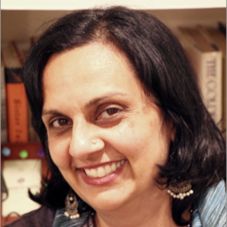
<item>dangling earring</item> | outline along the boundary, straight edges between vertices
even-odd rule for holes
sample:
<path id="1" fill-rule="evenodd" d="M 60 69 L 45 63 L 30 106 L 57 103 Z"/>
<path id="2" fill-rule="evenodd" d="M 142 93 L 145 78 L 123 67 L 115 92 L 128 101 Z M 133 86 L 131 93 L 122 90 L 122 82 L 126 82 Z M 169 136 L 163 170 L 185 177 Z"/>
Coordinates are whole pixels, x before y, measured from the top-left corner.
<path id="1" fill-rule="evenodd" d="M 189 196 L 195 192 L 191 189 L 192 187 L 190 180 L 185 181 L 180 183 L 170 183 L 169 187 L 167 188 L 169 188 L 167 192 L 174 198 L 180 199 L 182 200 L 187 196 Z"/>
<path id="2" fill-rule="evenodd" d="M 80 214 L 78 212 L 77 207 L 78 209 L 78 204 L 77 199 L 73 192 L 72 193 L 72 189 L 70 189 L 70 191 L 66 197 L 65 202 L 65 208 L 66 210 L 64 214 L 65 216 L 70 218 L 71 219 L 75 219 L 80 217 Z"/>

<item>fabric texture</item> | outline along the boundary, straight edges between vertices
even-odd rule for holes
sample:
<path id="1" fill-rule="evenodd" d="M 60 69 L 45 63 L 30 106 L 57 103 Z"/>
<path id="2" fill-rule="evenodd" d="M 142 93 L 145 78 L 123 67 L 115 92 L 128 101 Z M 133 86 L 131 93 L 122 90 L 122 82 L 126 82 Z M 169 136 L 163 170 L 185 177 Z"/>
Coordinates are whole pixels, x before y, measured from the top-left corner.
<path id="1" fill-rule="evenodd" d="M 203 193 L 199 197 L 195 202 L 193 206 L 193 214 L 192 227 L 223 227 L 227 226 L 226 217 L 226 213 L 225 209 L 226 201 L 225 182 L 224 180 L 209 188 Z M 79 204 L 79 208 L 80 218 L 72 220 L 64 216 L 65 208 L 59 209 L 55 212 L 54 210 L 44 207 L 42 207 L 39 209 L 22 216 L 21 218 L 10 224 L 4 227 L 94 227 L 94 211 L 90 208 L 85 206 L 80 200 Z"/>
<path id="2" fill-rule="evenodd" d="M 226 209 L 225 211 L 226 202 L 225 181 L 223 180 L 218 183 L 218 184 L 211 187 L 203 193 L 202 193 L 200 197 L 195 201 L 193 209 L 193 216 L 192 227 L 225 227 L 227 226 L 226 219 Z"/>
<path id="3" fill-rule="evenodd" d="M 72 220 L 64 215 L 65 210 L 64 208 L 62 209 L 57 210 L 54 221 L 53 226 L 54 227 L 95 227 L 94 223 L 93 216 L 94 213 L 91 211 L 87 211 L 80 214 L 80 218 L 76 219 L 72 219 Z"/>
<path id="4" fill-rule="evenodd" d="M 209 188 L 203 193 L 199 197 L 195 202 L 193 208 L 193 214 L 192 227 L 223 227 L 227 226 L 226 223 L 226 214 L 225 209 L 226 201 L 225 182 L 224 180 Z M 63 215 L 66 210 L 62 209 L 57 211 L 55 218 L 55 222 L 53 226 L 54 227 L 94 227 L 94 223 L 92 222 L 93 218 L 91 218 L 91 213 L 86 213 L 86 217 L 81 215 L 81 222 L 79 219 L 71 220 Z M 84 222 L 85 219 L 89 220 L 89 222 Z"/>
<path id="5" fill-rule="evenodd" d="M 21 218 L 7 225 L 4 226 L 7 227 L 52 227 L 55 215 L 55 210 L 48 208 L 43 206 L 43 207 L 40 208 L 36 210 L 22 216 L 21 217 Z"/>

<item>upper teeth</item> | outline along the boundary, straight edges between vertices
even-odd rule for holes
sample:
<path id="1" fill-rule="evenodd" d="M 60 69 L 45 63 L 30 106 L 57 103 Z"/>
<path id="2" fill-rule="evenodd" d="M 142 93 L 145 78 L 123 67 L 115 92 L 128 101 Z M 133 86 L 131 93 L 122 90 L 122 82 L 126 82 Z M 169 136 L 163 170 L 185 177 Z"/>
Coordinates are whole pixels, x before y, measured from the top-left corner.
<path id="1" fill-rule="evenodd" d="M 103 177 L 110 174 L 111 173 L 117 170 L 124 162 L 124 160 L 118 162 L 117 163 L 107 164 L 105 166 L 97 167 L 99 168 L 84 169 L 85 173 L 90 177 L 94 178 L 99 177 Z"/>

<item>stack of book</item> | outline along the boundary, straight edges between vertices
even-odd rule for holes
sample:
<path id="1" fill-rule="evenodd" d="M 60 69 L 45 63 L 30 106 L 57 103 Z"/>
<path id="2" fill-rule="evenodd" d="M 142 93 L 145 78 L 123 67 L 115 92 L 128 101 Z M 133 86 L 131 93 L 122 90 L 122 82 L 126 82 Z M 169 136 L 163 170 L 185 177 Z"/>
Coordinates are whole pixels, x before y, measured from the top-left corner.
<path id="1" fill-rule="evenodd" d="M 24 62 L 30 50 L 31 46 L 29 42 L 9 42 L 7 43 L 2 43 L 1 50 L 1 111 L 1 143 L 20 143 L 35 142 L 39 142 L 38 136 L 31 125 L 31 116 L 29 107 L 27 101 L 24 85 L 20 78 L 21 74 L 21 69 Z"/>
<path id="2" fill-rule="evenodd" d="M 198 25 L 194 27 L 179 27 L 176 32 L 176 35 L 179 39 L 188 56 L 189 59 L 197 75 L 197 81 L 199 85 L 201 93 L 204 103 L 221 130 L 225 131 L 226 127 L 226 48 L 225 25 L 219 23 L 221 29 L 217 28 Z"/>

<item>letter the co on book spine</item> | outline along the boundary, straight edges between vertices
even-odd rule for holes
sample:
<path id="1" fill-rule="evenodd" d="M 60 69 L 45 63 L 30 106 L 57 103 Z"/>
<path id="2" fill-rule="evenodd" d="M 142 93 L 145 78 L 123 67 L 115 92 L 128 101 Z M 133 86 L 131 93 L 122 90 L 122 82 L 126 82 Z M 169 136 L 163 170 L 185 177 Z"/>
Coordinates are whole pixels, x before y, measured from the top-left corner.
<path id="1" fill-rule="evenodd" d="M 197 74 L 197 81 L 200 88 L 203 101 L 206 107 L 219 127 L 222 128 L 221 122 L 223 109 L 222 105 L 223 93 L 223 88 L 222 84 L 223 80 L 222 74 L 222 52 L 214 45 L 208 42 L 203 36 L 198 28 L 180 28 L 180 39 L 192 64 Z"/>

